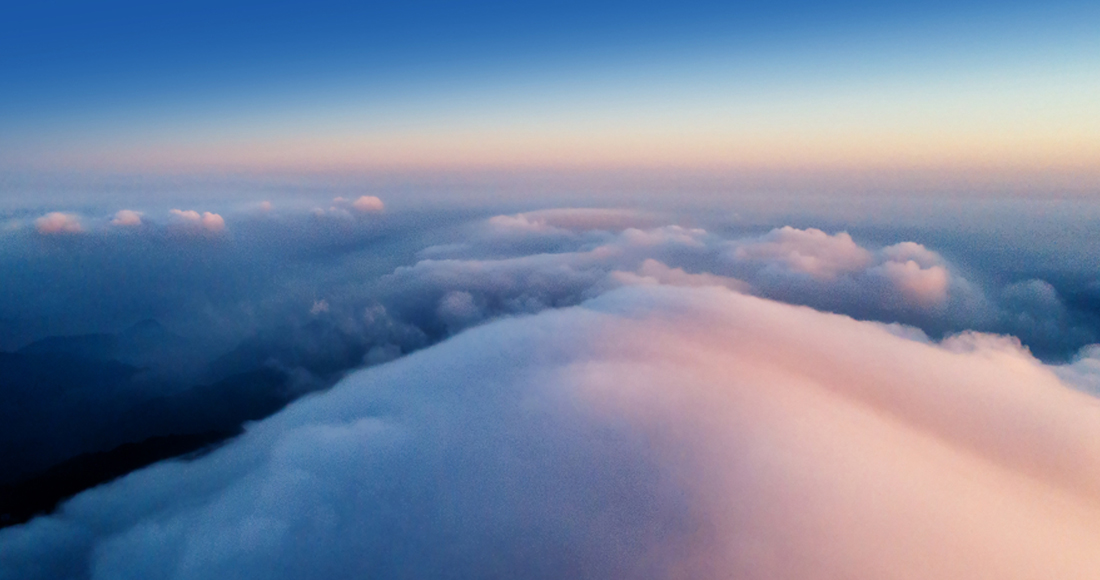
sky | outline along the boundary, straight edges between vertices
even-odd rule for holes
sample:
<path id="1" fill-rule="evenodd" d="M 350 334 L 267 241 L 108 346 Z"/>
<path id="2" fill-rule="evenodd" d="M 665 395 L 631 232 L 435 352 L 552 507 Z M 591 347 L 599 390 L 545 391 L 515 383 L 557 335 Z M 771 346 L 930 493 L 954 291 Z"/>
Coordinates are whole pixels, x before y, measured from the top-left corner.
<path id="1" fill-rule="evenodd" d="M 416 2 L 397 5 L 258 3 L 49 3 L 8 7 L 3 38 L 4 89 L 0 98 L 0 169 L 15 173 L 91 172 L 126 173 L 392 171 L 577 168 L 688 169 L 697 171 L 835 169 L 858 173 L 879 168 L 935 171 L 1094 174 L 1100 118 L 1094 96 L 1100 86 L 1100 43 L 1089 25 L 1098 15 L 1094 3 L 812 3 L 492 3 Z"/>
<path id="2" fill-rule="evenodd" d="M 429 1 L 394 3 L 23 3 L 0 11 L 0 580 L 158 578 L 794 578 L 1094 579 L 1100 572 L 1100 98 L 1100 6 L 1084 2 L 493 3 Z"/>

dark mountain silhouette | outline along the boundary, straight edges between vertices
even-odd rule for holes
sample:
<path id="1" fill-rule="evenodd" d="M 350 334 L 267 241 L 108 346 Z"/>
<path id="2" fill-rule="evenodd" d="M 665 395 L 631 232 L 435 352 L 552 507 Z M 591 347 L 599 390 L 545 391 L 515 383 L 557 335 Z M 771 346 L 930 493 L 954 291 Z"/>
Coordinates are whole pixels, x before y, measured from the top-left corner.
<path id="1" fill-rule="evenodd" d="M 83 454 L 61 463 L 43 472 L 14 484 L 0 485 L 0 528 L 25 522 L 37 515 L 51 512 L 63 500 L 81 491 L 110 481 L 137 469 L 167 458 L 180 456 L 191 458 L 236 434 L 236 431 L 214 431 L 187 435 L 174 435 L 153 437 L 140 442 L 124 444 L 109 451 Z"/>

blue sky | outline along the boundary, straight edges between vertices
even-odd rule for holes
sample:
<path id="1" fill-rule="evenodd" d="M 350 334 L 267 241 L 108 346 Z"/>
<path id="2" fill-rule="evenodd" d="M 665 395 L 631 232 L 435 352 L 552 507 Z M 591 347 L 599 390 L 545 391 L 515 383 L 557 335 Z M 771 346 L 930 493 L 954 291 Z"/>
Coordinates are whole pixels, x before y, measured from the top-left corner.
<path id="1" fill-rule="evenodd" d="M 0 29 L 0 67 L 5 71 L 0 101 L 0 150 L 7 159 L 3 169 L 61 170 L 192 171 L 213 168 L 337 168 L 493 166 L 689 166 L 942 165 L 972 150 L 970 165 L 1033 164 L 1082 167 L 1097 147 L 1100 117 L 1091 97 L 1100 85 L 1100 43 L 1090 29 L 1099 9 L 1082 3 L 762 3 L 459 3 L 451 2 L 290 4 L 253 2 L 99 3 L 47 2 L 9 7 Z"/>

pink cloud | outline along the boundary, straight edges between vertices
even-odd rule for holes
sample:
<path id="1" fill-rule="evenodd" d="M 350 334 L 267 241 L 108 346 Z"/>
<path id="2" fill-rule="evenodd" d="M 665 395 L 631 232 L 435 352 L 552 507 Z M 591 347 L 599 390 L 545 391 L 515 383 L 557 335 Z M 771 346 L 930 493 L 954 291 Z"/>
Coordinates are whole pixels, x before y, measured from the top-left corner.
<path id="1" fill-rule="evenodd" d="M 872 253 L 855 243 L 846 231 L 831 235 L 821 230 L 811 228 L 803 230 L 787 226 L 772 231 L 758 239 L 737 243 L 733 250 L 733 258 L 740 261 L 767 262 L 780 264 L 790 271 L 806 274 L 818 279 L 832 279 L 841 274 L 860 271 L 872 263 Z"/>
<path id="2" fill-rule="evenodd" d="M 378 197 L 370 196 L 361 196 L 351 203 L 352 208 L 360 212 L 366 213 L 371 212 L 381 212 L 384 208 L 384 204 Z"/>
<path id="3" fill-rule="evenodd" d="M 84 231 L 79 218 L 75 214 L 59 212 L 50 212 L 43 216 L 36 219 L 35 224 L 36 230 L 42 234 L 67 234 L 80 233 Z"/>
<path id="4" fill-rule="evenodd" d="M 193 210 L 185 210 L 173 209 L 169 211 L 185 224 L 203 229 L 210 232 L 219 232 L 224 231 L 225 227 L 224 219 L 218 214 L 210 212 L 203 212 L 202 214 Z"/>
<path id="5" fill-rule="evenodd" d="M 111 222 L 112 225 L 129 227 L 136 226 L 140 226 L 142 223 L 142 212 L 124 209 L 117 212 Z"/>

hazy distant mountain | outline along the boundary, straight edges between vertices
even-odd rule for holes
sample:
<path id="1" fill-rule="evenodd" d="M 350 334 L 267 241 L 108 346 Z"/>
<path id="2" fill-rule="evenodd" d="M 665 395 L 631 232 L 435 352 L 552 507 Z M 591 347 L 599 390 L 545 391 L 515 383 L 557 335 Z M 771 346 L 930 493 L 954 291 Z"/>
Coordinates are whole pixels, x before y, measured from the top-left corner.
<path id="1" fill-rule="evenodd" d="M 204 347 L 199 343 L 171 332 L 156 320 L 145 319 L 116 334 L 103 333 L 66 336 L 51 336 L 37 340 L 16 351 L 21 354 L 66 354 L 83 359 L 104 361 L 113 360 L 144 369 L 150 370 L 159 375 L 181 380 L 193 377 L 209 356 Z"/>

